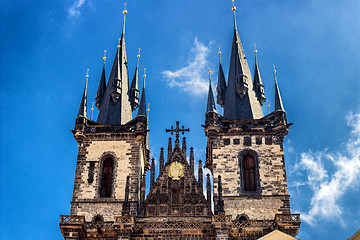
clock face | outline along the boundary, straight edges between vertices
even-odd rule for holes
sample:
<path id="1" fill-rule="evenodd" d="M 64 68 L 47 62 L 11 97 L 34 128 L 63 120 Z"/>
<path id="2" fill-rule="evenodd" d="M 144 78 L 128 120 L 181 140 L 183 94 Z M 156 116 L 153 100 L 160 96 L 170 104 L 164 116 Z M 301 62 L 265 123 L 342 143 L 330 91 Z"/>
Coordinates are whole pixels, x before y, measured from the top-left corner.
<path id="1" fill-rule="evenodd" d="M 176 161 L 170 164 L 168 172 L 168 176 L 174 180 L 178 180 L 184 176 L 184 166 L 183 164 Z"/>

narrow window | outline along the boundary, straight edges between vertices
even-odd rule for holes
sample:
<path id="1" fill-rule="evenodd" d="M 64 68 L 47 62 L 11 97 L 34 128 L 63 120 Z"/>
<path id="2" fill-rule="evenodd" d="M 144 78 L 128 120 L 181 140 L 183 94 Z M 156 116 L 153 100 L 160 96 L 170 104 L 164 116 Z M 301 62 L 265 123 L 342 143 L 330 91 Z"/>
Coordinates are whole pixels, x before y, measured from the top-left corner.
<path id="1" fill-rule="evenodd" d="M 243 161 L 244 177 L 244 190 L 247 191 L 255 191 L 255 164 L 254 160 L 251 156 L 247 155 L 244 159 Z"/>
<path id="2" fill-rule="evenodd" d="M 111 197 L 112 190 L 113 176 L 113 159 L 109 157 L 107 158 L 106 158 L 103 164 L 102 174 L 101 189 L 100 193 L 100 197 Z"/>

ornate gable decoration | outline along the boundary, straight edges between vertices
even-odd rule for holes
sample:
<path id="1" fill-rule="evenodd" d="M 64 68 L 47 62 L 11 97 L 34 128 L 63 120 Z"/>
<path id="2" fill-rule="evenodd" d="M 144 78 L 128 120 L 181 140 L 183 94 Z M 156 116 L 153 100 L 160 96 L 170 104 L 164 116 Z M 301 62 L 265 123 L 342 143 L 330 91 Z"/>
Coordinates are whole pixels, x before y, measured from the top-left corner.
<path id="1" fill-rule="evenodd" d="M 183 151 L 181 149 L 177 133 L 175 145 L 167 162 L 160 172 L 158 177 L 146 199 L 144 205 L 144 211 L 143 213 L 145 217 L 152 217 L 159 216 L 163 217 L 180 216 L 211 216 L 211 211 L 207 201 L 187 161 Z"/>

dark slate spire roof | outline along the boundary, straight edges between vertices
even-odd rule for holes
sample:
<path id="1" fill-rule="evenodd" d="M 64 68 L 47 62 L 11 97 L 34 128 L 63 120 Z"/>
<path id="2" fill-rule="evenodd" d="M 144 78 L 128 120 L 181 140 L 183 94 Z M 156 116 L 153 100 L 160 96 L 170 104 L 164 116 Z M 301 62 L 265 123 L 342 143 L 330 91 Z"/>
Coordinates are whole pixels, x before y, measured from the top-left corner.
<path id="1" fill-rule="evenodd" d="M 131 85 L 130 90 L 130 98 L 132 110 L 133 111 L 138 107 L 139 99 L 139 83 L 138 70 L 140 54 L 140 47 L 139 49 L 139 53 L 137 56 L 137 63 L 135 71 Z"/>
<path id="2" fill-rule="evenodd" d="M 146 114 L 146 105 L 145 88 L 145 83 L 146 75 L 144 71 L 143 80 L 143 86 L 141 96 L 139 108 L 137 114 L 137 116 L 146 116 L 144 117 L 148 116 Z"/>
<path id="3" fill-rule="evenodd" d="M 283 111 L 285 112 L 283 105 L 282 100 L 280 93 L 280 92 L 277 82 L 276 74 L 276 70 L 274 70 L 275 86 L 275 111 Z"/>
<path id="4" fill-rule="evenodd" d="M 86 117 L 87 111 L 87 92 L 88 78 L 88 74 L 87 72 L 85 86 L 81 102 L 79 108 L 77 117 Z"/>
<path id="5" fill-rule="evenodd" d="M 222 66 L 221 60 L 221 56 L 220 45 L 219 46 L 219 53 L 218 51 L 219 57 L 219 63 L 218 80 L 218 84 L 216 89 L 217 91 L 217 102 L 219 105 L 223 107 L 225 102 L 226 84 L 226 82 Z"/>
<path id="6" fill-rule="evenodd" d="M 265 96 L 264 90 L 264 86 L 262 83 L 260 72 L 257 59 L 257 50 L 255 50 L 255 64 L 254 81 L 254 89 L 256 96 L 258 100 L 261 105 L 262 106 L 266 99 Z"/>
<path id="7" fill-rule="evenodd" d="M 97 96 L 95 100 L 96 100 L 96 104 L 95 104 L 99 111 L 102 102 L 103 100 L 104 94 L 106 89 L 106 85 L 105 68 L 105 61 L 106 57 L 104 55 L 103 60 L 103 67 L 102 72 L 99 83 L 97 92 Z M 105 51 L 106 53 L 106 50 Z"/>
<path id="8" fill-rule="evenodd" d="M 239 37 L 236 25 L 235 11 L 236 7 L 233 7 L 234 23 L 234 31 L 231 55 L 229 70 L 228 83 L 225 96 L 224 113 L 224 119 L 232 120 L 249 119 L 259 119 L 263 117 L 263 115 L 260 104 L 257 99 L 253 90 L 253 84 L 250 72 L 243 48 Z"/>
<path id="9" fill-rule="evenodd" d="M 211 83 L 211 71 L 209 71 L 209 89 L 208 93 L 207 108 L 206 113 L 211 112 L 216 112 L 216 108 L 213 94 Z"/>
<path id="10" fill-rule="evenodd" d="M 99 124 L 106 125 L 121 125 L 125 124 L 132 119 L 132 114 L 130 101 L 129 96 L 129 81 L 127 61 L 125 41 L 125 19 L 127 11 L 124 9 L 124 18 L 122 34 L 120 40 L 114 61 L 107 86 L 104 94 L 103 101 L 101 105 L 97 121 Z"/>

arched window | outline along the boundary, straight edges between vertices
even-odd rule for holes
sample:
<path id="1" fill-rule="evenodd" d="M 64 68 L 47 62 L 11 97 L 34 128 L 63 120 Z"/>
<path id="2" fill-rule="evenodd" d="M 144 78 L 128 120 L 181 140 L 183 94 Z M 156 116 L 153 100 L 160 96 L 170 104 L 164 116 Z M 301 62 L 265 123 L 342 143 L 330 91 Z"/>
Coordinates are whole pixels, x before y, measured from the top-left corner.
<path id="1" fill-rule="evenodd" d="M 255 179 L 255 162 L 252 156 L 246 155 L 243 161 L 244 176 L 243 181 L 244 179 L 244 190 L 247 191 L 254 191 L 256 190 Z"/>
<path id="2" fill-rule="evenodd" d="M 111 197 L 112 192 L 113 178 L 114 163 L 113 158 L 109 157 L 108 157 L 104 160 L 103 164 L 101 184 L 100 193 L 100 197 L 105 198 Z"/>

